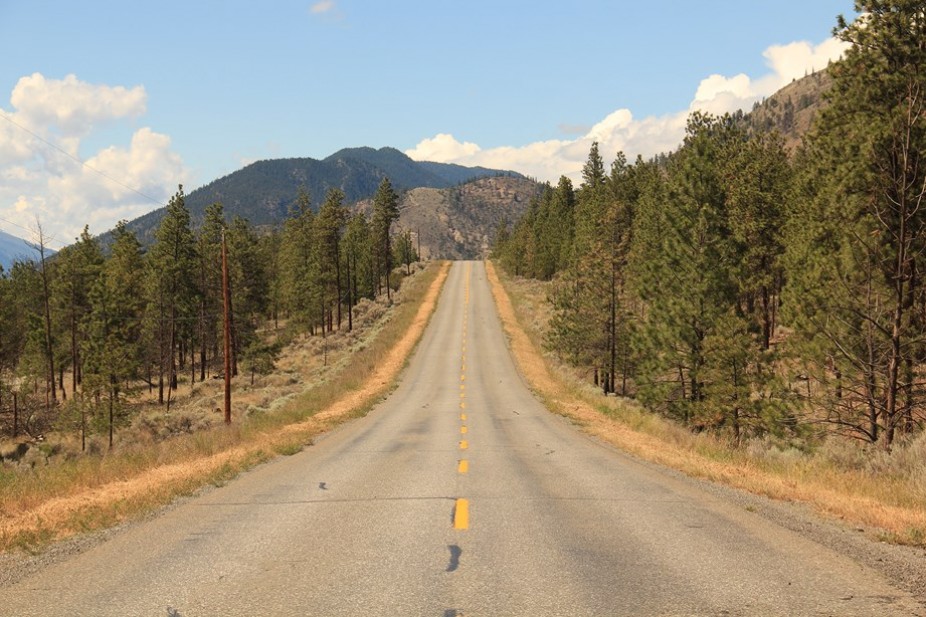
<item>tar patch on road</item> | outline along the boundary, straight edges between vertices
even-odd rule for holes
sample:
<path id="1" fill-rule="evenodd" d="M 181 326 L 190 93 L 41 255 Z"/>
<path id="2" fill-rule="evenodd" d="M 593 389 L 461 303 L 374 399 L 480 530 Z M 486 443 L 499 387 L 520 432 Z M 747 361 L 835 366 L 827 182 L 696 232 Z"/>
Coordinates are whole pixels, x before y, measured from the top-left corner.
<path id="1" fill-rule="evenodd" d="M 465 617 L 462 611 L 458 609 L 448 609 L 444 611 L 443 617 Z"/>
<path id="2" fill-rule="evenodd" d="M 462 554 L 462 550 L 459 546 L 455 545 L 448 545 L 450 553 L 450 559 L 447 567 L 445 572 L 453 572 L 457 570 L 459 566 L 460 557 Z"/>

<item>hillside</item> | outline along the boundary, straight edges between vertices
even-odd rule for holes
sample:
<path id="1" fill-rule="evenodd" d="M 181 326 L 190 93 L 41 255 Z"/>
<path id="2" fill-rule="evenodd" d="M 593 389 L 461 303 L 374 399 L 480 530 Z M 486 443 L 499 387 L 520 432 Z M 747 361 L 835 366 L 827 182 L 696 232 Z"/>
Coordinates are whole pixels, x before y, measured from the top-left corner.
<path id="1" fill-rule="evenodd" d="M 421 253 L 426 258 L 459 259 L 481 259 L 488 255 L 491 241 L 499 221 L 506 217 L 510 222 L 519 219 L 527 209 L 531 198 L 539 192 L 541 186 L 532 180 L 516 177 L 487 177 L 448 189 L 419 188 L 408 192 L 402 198 L 400 206 L 401 213 L 397 228 L 420 233 Z"/>
<path id="2" fill-rule="evenodd" d="M 776 129 L 783 137 L 787 148 L 792 151 L 799 146 L 804 136 L 810 129 L 817 114 L 825 105 L 824 95 L 832 83 L 828 72 L 824 70 L 816 72 L 793 82 L 756 105 L 745 118 L 747 124 L 753 131 L 766 131 Z"/>
<path id="3" fill-rule="evenodd" d="M 23 260 L 30 260 L 37 258 L 37 253 L 32 244 L 21 238 L 12 235 L 0 230 L 0 265 L 4 270 L 8 271 L 16 259 Z M 48 254 L 55 253 L 49 249 L 46 249 Z"/>
<path id="4" fill-rule="evenodd" d="M 479 177 L 504 175 L 521 177 L 513 172 L 480 168 L 470 168 L 449 164 L 416 162 L 395 148 L 352 148 L 341 150 L 324 159 L 298 158 L 258 161 L 193 191 L 186 196 L 186 204 L 191 213 L 194 226 L 199 224 L 208 205 L 217 201 L 222 202 L 229 217 L 237 215 L 247 219 L 256 226 L 274 226 L 284 221 L 301 185 L 307 189 L 316 208 L 330 188 L 339 188 L 344 191 L 347 204 L 372 197 L 383 177 L 389 177 L 397 191 L 404 191 L 421 187 L 437 189 L 447 188 Z M 153 233 L 165 211 L 161 208 L 130 222 L 128 226 L 145 245 L 153 240 Z"/>

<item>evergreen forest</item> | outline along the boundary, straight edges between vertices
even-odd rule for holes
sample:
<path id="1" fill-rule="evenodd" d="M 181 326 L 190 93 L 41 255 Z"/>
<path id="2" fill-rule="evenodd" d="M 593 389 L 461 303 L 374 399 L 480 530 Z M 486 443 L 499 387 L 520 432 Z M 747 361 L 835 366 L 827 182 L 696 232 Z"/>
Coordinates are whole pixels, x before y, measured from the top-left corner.
<path id="1" fill-rule="evenodd" d="M 833 33 L 850 46 L 842 59 L 827 68 L 831 82 L 824 105 L 800 146 L 791 151 L 776 131 L 748 125 L 741 116 L 690 115 L 683 144 L 673 153 L 631 162 L 619 152 L 608 168 L 596 143 L 591 147 L 578 187 L 565 177 L 547 187 L 515 225 L 500 224 L 493 253 L 508 274 L 548 281 L 550 318 L 546 339 L 547 348 L 606 392 L 636 398 L 649 410 L 675 419 L 694 430 L 715 432 L 736 441 L 757 437 L 810 440 L 835 433 L 886 447 L 922 430 L 926 419 L 926 47 L 926 14 L 921 0 L 859 0 L 854 22 L 840 17 Z"/>
<path id="2" fill-rule="evenodd" d="M 0 401 L 4 436 L 40 438 L 53 429 L 78 436 L 83 448 L 91 435 L 102 435 L 112 449 L 114 433 L 132 420 L 134 395 L 144 388 L 169 412 L 181 383 L 192 385 L 224 374 L 224 327 L 223 244 L 226 252 L 232 375 L 271 372 L 284 335 L 268 336 L 267 332 L 324 337 L 334 331 L 353 328 L 353 309 L 362 299 L 389 298 L 402 277 L 392 272 L 399 266 L 407 267 L 418 258 L 409 234 L 394 234 L 392 227 L 398 216 L 398 195 L 386 177 L 376 190 L 370 215 L 349 212 L 342 191 L 333 188 L 315 210 L 305 189 L 299 191 L 290 217 L 281 228 L 260 234 L 246 219 L 235 216 L 229 222 L 220 202 L 208 206 L 201 225 L 193 228 L 182 185 L 169 202 L 150 246 L 146 249 L 124 221 L 117 226 L 107 247 L 85 229 L 76 242 L 52 256 L 47 254 L 40 228 L 37 259 L 16 261 L 7 273 L 0 268 Z"/>

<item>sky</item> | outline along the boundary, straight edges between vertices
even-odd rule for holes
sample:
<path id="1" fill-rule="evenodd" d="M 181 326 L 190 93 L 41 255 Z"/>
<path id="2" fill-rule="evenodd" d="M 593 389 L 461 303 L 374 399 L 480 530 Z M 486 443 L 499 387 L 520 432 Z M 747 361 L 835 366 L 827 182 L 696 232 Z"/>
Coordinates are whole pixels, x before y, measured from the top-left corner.
<path id="1" fill-rule="evenodd" d="M 163 205 L 182 183 L 186 193 L 257 160 L 294 157 L 323 158 L 344 147 L 396 147 L 415 159 L 510 169 L 553 183 L 562 175 L 577 178 L 592 142 L 597 140 L 607 164 L 621 150 L 631 159 L 674 150 L 682 139 L 686 116 L 695 109 L 719 113 L 750 108 L 757 101 L 841 55 L 844 46 L 831 37 L 837 14 L 853 15 L 852 0 L 531 0 L 394 0 L 390 2 L 366 0 L 160 0 L 151 3 L 104 0 L 0 0 L 0 230 L 33 239 L 39 224 L 52 249 L 71 243 L 87 224 L 94 235 Z"/>

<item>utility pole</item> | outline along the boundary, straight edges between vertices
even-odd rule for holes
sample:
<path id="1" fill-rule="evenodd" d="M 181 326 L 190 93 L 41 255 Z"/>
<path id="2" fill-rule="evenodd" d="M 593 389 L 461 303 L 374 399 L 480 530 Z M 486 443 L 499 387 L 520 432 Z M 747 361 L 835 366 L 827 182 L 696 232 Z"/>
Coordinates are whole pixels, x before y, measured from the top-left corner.
<path id="1" fill-rule="evenodd" d="M 224 423 L 231 424 L 231 334 L 230 311 L 231 302 L 229 284 L 227 246 L 224 228 L 222 234 L 222 274 L 223 296 L 224 346 Z"/>

